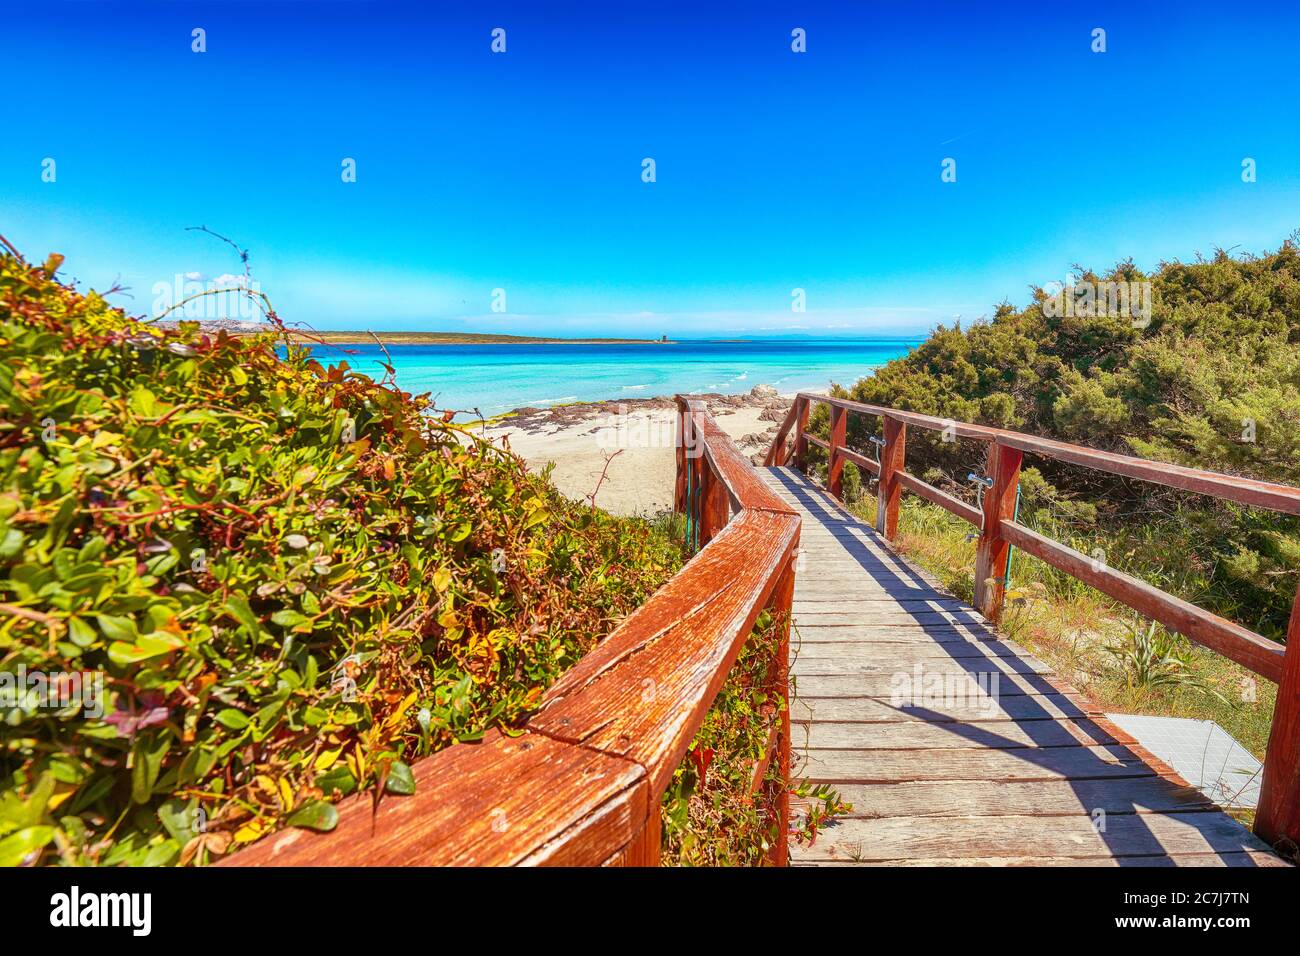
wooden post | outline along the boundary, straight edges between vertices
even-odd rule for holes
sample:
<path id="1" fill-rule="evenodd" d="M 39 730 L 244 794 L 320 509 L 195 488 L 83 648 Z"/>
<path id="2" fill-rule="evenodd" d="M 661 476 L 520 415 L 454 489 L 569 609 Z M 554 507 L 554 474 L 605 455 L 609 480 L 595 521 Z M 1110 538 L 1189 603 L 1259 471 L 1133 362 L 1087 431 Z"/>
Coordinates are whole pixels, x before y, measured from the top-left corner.
<path id="1" fill-rule="evenodd" d="M 704 474 L 707 469 L 704 459 L 701 436 L 694 430 L 696 426 L 693 421 L 692 428 L 696 443 L 700 446 L 700 453 L 689 461 L 691 472 L 690 484 L 691 492 L 691 500 L 689 506 L 692 522 L 692 539 L 690 543 L 694 551 L 698 550 L 703 544 L 701 529 L 701 523 L 703 512 L 703 488 Z"/>
<path id="2" fill-rule="evenodd" d="M 897 473 L 905 469 L 906 424 L 887 415 L 884 419 L 884 445 L 881 449 L 876 530 L 890 540 L 896 537 L 899 505 L 903 488 L 897 479 Z"/>
<path id="3" fill-rule="evenodd" d="M 661 841 L 661 819 L 659 806 L 653 802 L 645 824 L 631 842 L 604 864 L 622 867 L 658 867 L 660 863 Z"/>
<path id="4" fill-rule="evenodd" d="M 1001 535 L 999 522 L 1013 518 L 1023 452 L 994 442 L 990 444 L 987 469 L 987 475 L 994 484 L 984 493 L 982 524 L 977 550 L 975 574 L 975 606 L 990 622 L 996 622 L 1001 612 L 1006 588 L 1005 571 L 1010 545 Z"/>
<path id="5" fill-rule="evenodd" d="M 831 494 L 840 499 L 843 499 L 842 474 L 845 462 L 838 454 L 838 450 L 843 448 L 846 443 L 847 411 L 837 406 L 831 406 L 831 421 L 827 487 Z"/>
<path id="6" fill-rule="evenodd" d="M 777 745 L 780 770 L 780 792 L 778 796 L 778 840 L 769 852 L 769 859 L 775 866 L 787 866 L 789 861 L 790 799 L 791 773 L 791 731 L 789 685 L 789 647 L 793 598 L 799 549 L 797 534 L 789 562 L 774 590 L 770 605 L 773 614 L 784 616 L 777 648 L 776 692 L 784 702 Z"/>
<path id="7" fill-rule="evenodd" d="M 700 522 L 700 533 L 699 544 L 701 548 L 727 525 L 730 515 L 730 502 L 726 486 L 705 460 L 701 469 Z"/>
<path id="8" fill-rule="evenodd" d="M 676 468 L 674 499 L 674 511 L 684 513 L 687 505 L 686 498 L 687 434 L 686 430 L 689 426 L 689 420 L 685 406 L 679 398 L 677 405 L 678 409 L 677 422 L 677 439 L 675 452 Z"/>
<path id="9" fill-rule="evenodd" d="M 811 403 L 807 399 L 796 398 L 798 409 L 795 425 L 795 467 L 802 471 L 806 466 L 807 441 L 805 436 L 807 428 Z"/>
<path id="10" fill-rule="evenodd" d="M 1300 847 L 1300 587 L 1298 587 L 1289 624 L 1282 677 L 1279 684 L 1263 771 L 1261 790 L 1255 821 L 1255 833 L 1268 844 L 1294 855 Z"/>

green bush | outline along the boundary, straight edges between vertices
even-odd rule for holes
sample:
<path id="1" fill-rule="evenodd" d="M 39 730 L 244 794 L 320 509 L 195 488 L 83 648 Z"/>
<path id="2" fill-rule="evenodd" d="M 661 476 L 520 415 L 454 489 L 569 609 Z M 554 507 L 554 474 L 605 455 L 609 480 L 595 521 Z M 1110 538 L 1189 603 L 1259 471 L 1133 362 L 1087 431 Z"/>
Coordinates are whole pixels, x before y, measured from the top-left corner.
<path id="1" fill-rule="evenodd" d="M 1080 282 L 1151 281 L 1154 310 L 1145 328 L 1125 316 L 1063 316 L 1044 308 L 1045 292 L 1035 289 L 1033 303 L 1020 311 L 1004 302 L 990 319 L 965 329 L 940 327 L 919 347 L 835 395 L 959 420 L 999 426 L 1113 451 L 1300 486 L 1300 251 L 1289 241 L 1271 255 L 1235 258 L 1220 251 L 1211 261 L 1163 264 L 1150 276 L 1123 262 L 1103 276 L 1082 272 Z M 1300 567 L 1300 519 L 1233 505 L 1028 455 L 1022 482 L 1022 520 L 1061 539 L 1084 538 L 1103 547 L 1111 563 L 1170 588 L 1178 594 L 1280 639 L 1285 632 Z M 972 441 L 943 442 L 941 434 L 913 428 L 907 434 L 908 469 L 928 480 L 969 490 L 965 475 L 985 469 L 985 446 Z M 850 416 L 849 444 L 862 449 L 879 424 L 872 417 Z"/>
<path id="2" fill-rule="evenodd" d="M 103 707 L 19 688 L 0 701 L 0 863 L 135 864 L 204 863 L 285 825 L 331 829 L 339 796 L 359 790 L 411 792 L 410 760 L 524 718 L 550 683 L 678 569 L 680 548 L 643 521 L 618 519 L 564 499 L 518 460 L 435 415 L 427 400 L 376 384 L 342 364 L 325 369 L 299 346 L 278 357 L 273 336 L 206 335 L 192 322 L 169 330 L 148 325 L 54 280 L 58 257 L 39 269 L 7 254 L 0 265 L 0 674 L 51 674 L 59 691 L 82 673 L 103 678 Z"/>

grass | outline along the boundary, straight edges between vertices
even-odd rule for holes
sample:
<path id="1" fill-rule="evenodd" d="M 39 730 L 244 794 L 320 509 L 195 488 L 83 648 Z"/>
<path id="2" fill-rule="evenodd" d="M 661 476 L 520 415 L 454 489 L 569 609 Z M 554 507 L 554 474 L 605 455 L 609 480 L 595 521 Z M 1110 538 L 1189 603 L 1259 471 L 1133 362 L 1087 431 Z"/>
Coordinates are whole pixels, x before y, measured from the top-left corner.
<path id="1" fill-rule="evenodd" d="M 1261 761 L 1265 756 L 1277 687 L 1224 657 L 1148 621 L 1102 593 L 1018 550 L 1013 556 L 1008 603 L 999 629 L 1051 666 L 1063 678 L 1107 712 L 1159 715 L 1214 720 Z M 953 595 L 970 602 L 974 592 L 975 542 L 969 525 L 939 507 L 906 495 L 900 509 L 897 549 L 935 577 Z M 1141 553 L 1128 554 L 1124 571 L 1176 592 L 1167 582 L 1178 579 L 1178 552 L 1170 549 L 1168 561 L 1143 567 Z M 1144 673 L 1134 662 L 1147 634 L 1169 652 L 1169 659 Z M 877 500 L 869 494 L 850 508 L 863 519 L 874 524 Z M 1112 554 L 1113 537 L 1101 542 L 1074 540 L 1071 546 L 1090 554 L 1095 545 Z"/>

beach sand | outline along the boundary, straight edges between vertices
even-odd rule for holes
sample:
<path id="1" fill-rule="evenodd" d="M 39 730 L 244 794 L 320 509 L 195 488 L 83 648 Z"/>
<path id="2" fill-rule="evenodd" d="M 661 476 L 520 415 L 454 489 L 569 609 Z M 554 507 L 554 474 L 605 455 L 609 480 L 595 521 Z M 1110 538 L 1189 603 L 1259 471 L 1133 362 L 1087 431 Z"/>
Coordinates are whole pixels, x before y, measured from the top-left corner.
<path id="1" fill-rule="evenodd" d="M 484 429 L 490 438 L 521 456 L 532 471 L 540 472 L 553 463 L 552 481 L 564 495 L 584 501 L 596 490 L 595 505 L 618 515 L 651 515 L 671 509 L 675 477 L 674 443 L 677 413 L 671 397 L 562 406 L 551 409 L 521 409 L 508 418 Z M 759 386 L 746 395 L 695 395 L 706 403 L 718 423 L 743 453 L 761 460 L 789 407 L 792 396 L 780 397 L 768 386 Z"/>

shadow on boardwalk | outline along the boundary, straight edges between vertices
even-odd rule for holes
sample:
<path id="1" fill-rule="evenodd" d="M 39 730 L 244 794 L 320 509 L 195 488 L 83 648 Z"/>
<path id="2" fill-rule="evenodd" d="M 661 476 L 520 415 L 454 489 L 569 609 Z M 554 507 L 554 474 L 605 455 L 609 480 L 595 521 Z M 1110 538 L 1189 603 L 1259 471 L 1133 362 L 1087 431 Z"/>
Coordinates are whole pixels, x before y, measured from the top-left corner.
<path id="1" fill-rule="evenodd" d="M 794 471 L 770 468 L 778 493 L 805 512 L 802 542 L 815 544 L 821 558 L 833 557 L 834 571 L 804 562 L 805 587 L 829 588 L 847 596 L 863 593 L 854 583 L 870 581 L 881 600 L 870 607 L 890 609 L 884 619 L 893 624 L 917 627 L 932 641 L 920 643 L 945 672 L 967 676 L 979 686 L 989 687 L 989 674 L 998 674 L 998 689 L 1006 683 L 1017 698 L 1014 717 L 960 719 L 949 713 L 916 706 L 894 706 L 880 693 L 852 695 L 871 698 L 874 710 L 889 707 L 910 721 L 922 721 L 961 740 L 960 751 L 991 750 L 1018 762 L 1016 771 L 1001 778 L 1019 781 L 1060 781 L 1069 785 L 1078 802 L 1077 813 L 1095 820 L 1099 785 L 1107 795 L 1102 820 L 1121 816 L 1123 825 L 1092 827 L 1105 851 L 1118 865 L 1144 865 L 1171 853 L 1151 827 L 1151 816 L 1174 815 L 1181 822 L 1198 829 L 1213 822 L 1213 834 L 1204 834 L 1207 848 L 1196 852 L 1216 855 L 1235 865 L 1255 865 L 1251 855 L 1268 849 L 1242 826 L 1225 827 L 1224 815 L 1199 797 L 1188 797 L 1186 804 L 1152 814 L 1140 796 L 1147 788 L 1157 807 L 1186 784 L 1123 741 L 1129 740 L 1100 714 L 1087 712 L 1061 693 L 1074 691 L 1039 672 L 1035 661 L 1000 639 L 975 610 L 934 589 L 918 572 L 897 556 L 873 529 L 848 514 L 825 492 Z M 881 724 L 861 723 L 859 751 L 873 751 L 871 733 Z M 842 660 L 827 667 L 828 674 L 851 674 Z M 1020 734 L 1014 738 L 998 732 L 1010 719 Z M 1138 787 L 1106 786 L 1126 778 Z M 970 639 L 954 640 L 954 628 L 964 631 Z M 844 752 L 830 747 L 816 752 L 831 755 Z M 1005 692 L 994 691 L 994 702 L 1005 701 Z M 915 779 L 931 779 L 917 766 Z M 960 774 L 949 781 L 955 787 L 963 786 Z M 1048 709 L 1041 695 L 1050 695 L 1053 709 Z M 864 661 L 864 672 L 881 672 Z M 862 780 L 868 786 L 886 781 Z M 1072 816 L 1057 809 L 1053 816 Z M 797 578 L 796 604 L 801 603 Z M 1119 795 L 1138 792 L 1136 799 Z M 872 625 L 865 616 L 857 623 Z M 1062 729 L 1074 731 L 1063 739 Z"/>

